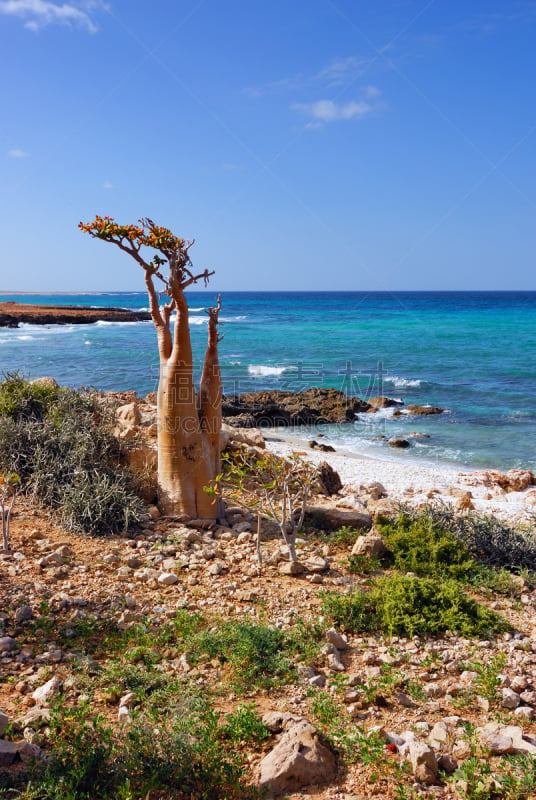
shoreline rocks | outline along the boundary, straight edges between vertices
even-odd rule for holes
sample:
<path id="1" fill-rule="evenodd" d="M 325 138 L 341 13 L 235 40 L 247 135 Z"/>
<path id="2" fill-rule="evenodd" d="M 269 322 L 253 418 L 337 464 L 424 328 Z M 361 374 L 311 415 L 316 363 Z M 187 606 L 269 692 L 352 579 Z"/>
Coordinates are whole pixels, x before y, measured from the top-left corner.
<path id="1" fill-rule="evenodd" d="M 90 324 L 98 321 L 121 322 L 133 322 L 150 320 L 150 314 L 146 312 L 138 312 L 120 308 L 93 308 L 82 306 L 45 305 L 23 304 L 12 301 L 0 303 L 0 327 L 18 328 L 21 323 L 30 323 L 36 325 L 65 324 Z"/>

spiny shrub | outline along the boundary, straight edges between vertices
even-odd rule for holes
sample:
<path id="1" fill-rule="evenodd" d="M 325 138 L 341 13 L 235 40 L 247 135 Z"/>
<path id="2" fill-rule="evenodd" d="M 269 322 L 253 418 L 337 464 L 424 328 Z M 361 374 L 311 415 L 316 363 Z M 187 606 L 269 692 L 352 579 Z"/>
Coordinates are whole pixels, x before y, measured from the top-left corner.
<path id="1" fill-rule="evenodd" d="M 96 395 L 53 386 L 29 383 L 18 375 L 10 375 L 0 386 L 0 468 L 18 472 L 27 493 L 36 501 L 52 510 L 63 524 L 70 529 L 95 534 L 102 534 L 122 531 L 141 517 L 143 507 L 134 490 L 131 476 L 122 466 L 120 445 L 112 433 L 111 412 Z"/>
<path id="2" fill-rule="evenodd" d="M 415 518 L 406 513 L 401 513 L 395 522 L 379 524 L 378 528 L 393 558 L 393 566 L 403 572 L 412 572 L 419 576 L 465 578 L 474 573 L 477 567 L 466 545 L 448 530 L 443 530 L 437 521 L 424 515 Z"/>

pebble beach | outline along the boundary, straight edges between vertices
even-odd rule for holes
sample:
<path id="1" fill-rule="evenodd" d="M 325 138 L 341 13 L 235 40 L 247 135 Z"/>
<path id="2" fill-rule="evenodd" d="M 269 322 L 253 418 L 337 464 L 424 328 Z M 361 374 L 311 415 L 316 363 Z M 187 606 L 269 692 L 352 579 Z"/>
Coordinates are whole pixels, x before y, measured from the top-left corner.
<path id="1" fill-rule="evenodd" d="M 326 461 L 337 471 L 347 492 L 354 490 L 358 493 L 361 487 L 378 482 L 384 487 L 387 495 L 392 501 L 413 505 L 419 505 L 433 501 L 456 505 L 465 496 L 470 499 L 475 511 L 496 516 L 514 523 L 529 523 L 536 513 L 536 487 L 529 486 L 521 491 L 506 491 L 499 486 L 485 485 L 494 483 L 485 477 L 494 471 L 477 471 L 468 467 L 462 470 L 456 465 L 441 464 L 430 466 L 413 462 L 403 457 L 380 458 L 357 454 L 342 448 L 332 452 L 311 450 L 307 439 L 277 430 L 264 433 L 267 449 L 280 456 L 287 456 L 297 452 L 315 464 Z"/>

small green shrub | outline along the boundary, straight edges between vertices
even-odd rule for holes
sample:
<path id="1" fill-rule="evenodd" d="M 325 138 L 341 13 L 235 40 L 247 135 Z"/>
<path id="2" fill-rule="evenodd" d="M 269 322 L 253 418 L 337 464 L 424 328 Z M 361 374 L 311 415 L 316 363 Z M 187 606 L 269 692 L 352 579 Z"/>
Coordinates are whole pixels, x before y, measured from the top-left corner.
<path id="1" fill-rule="evenodd" d="M 24 379 L 20 373 L 14 372 L 8 372 L 0 386 L 0 416 L 8 417 L 14 420 L 42 418 L 47 412 L 58 400 L 64 390 L 52 384 L 38 382 L 32 383 Z"/>
<path id="2" fill-rule="evenodd" d="M 343 594 L 336 592 L 330 592 L 322 595 L 322 612 L 331 619 L 336 626 L 350 633 L 364 632 L 373 630 L 375 625 L 375 611 L 369 597 L 359 589 Z"/>
<path id="3" fill-rule="evenodd" d="M 204 652 L 212 658 L 218 658 L 225 667 L 229 681 L 236 691 L 243 692 L 256 686 L 270 686 L 274 679 L 280 679 L 291 672 L 292 665 L 285 651 L 285 634 L 278 629 L 264 624 L 226 620 L 216 627 L 201 632 L 194 638 L 190 649 L 192 653 Z"/>
<path id="4" fill-rule="evenodd" d="M 379 557 L 373 554 L 369 555 L 360 554 L 358 555 L 351 555 L 344 565 L 348 572 L 356 574 L 363 574 L 367 575 L 376 572 L 381 571 L 385 565 Z"/>
<path id="5" fill-rule="evenodd" d="M 464 543 L 451 533 L 442 529 L 438 522 L 429 517 L 422 515 L 416 518 L 402 512 L 395 523 L 380 524 L 378 528 L 393 557 L 394 567 L 404 572 L 412 572 L 419 576 L 440 577 L 448 577 L 463 579 L 475 572 L 476 565 Z"/>
<path id="6" fill-rule="evenodd" d="M 423 510 L 414 512 L 406 511 L 415 519 L 428 517 L 443 530 L 451 533 L 464 543 L 470 553 L 476 560 L 489 566 L 498 568 L 505 567 L 513 571 L 527 570 L 536 572 L 536 532 L 534 525 L 530 528 L 516 527 L 498 518 L 475 513 L 458 514 L 452 507 L 437 503 L 430 505 Z"/>
<path id="7" fill-rule="evenodd" d="M 241 705 L 234 711 L 225 715 L 225 723 L 222 727 L 221 731 L 221 735 L 235 744 L 260 744 L 270 737 L 270 732 L 255 710 L 254 705 Z"/>
<path id="8" fill-rule="evenodd" d="M 483 637 L 507 629 L 507 623 L 502 617 L 473 600 L 454 579 L 444 581 L 428 578 L 412 577 L 395 573 L 373 580 L 369 593 L 363 593 L 358 589 L 346 594 L 330 593 L 323 596 L 323 611 L 337 625 L 351 633 L 378 631 L 391 636 L 436 636 L 449 631 L 456 631 L 467 637 Z"/>
<path id="9" fill-rule="evenodd" d="M 217 715 L 203 707 L 193 708 L 187 704 L 178 712 L 166 718 L 161 717 L 156 725 L 151 719 L 140 717 L 117 733 L 100 717 L 90 717 L 87 708 L 75 711 L 63 710 L 53 716 L 50 727 L 51 761 L 33 776 L 26 792 L 17 795 L 23 800 L 117 800 L 124 798 L 159 796 L 164 792 L 167 798 L 191 798 L 195 800 L 218 800 L 252 796 L 242 783 L 242 768 L 237 754 L 222 747 Z"/>
<path id="10" fill-rule="evenodd" d="M 450 631 L 456 631 L 463 636 L 472 637 L 484 637 L 508 628 L 506 621 L 497 614 L 472 599 L 454 579 L 440 581 L 430 578 L 421 578 L 395 574 L 379 578 L 374 582 L 369 597 L 375 612 L 376 628 L 389 635 L 410 637 L 416 634 L 420 636 L 435 636 Z"/>

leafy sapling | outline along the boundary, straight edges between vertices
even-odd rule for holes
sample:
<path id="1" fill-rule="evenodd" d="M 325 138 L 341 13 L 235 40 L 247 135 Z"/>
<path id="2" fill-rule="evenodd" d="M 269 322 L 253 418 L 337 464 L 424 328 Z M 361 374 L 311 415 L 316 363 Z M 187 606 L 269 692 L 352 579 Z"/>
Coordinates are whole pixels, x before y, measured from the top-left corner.
<path id="1" fill-rule="evenodd" d="M 20 477 L 16 472 L 0 474 L 0 509 L 2 520 L 2 528 L 3 552 L 9 552 L 10 526 L 12 510 L 16 499 L 21 490 L 21 481 Z"/>

